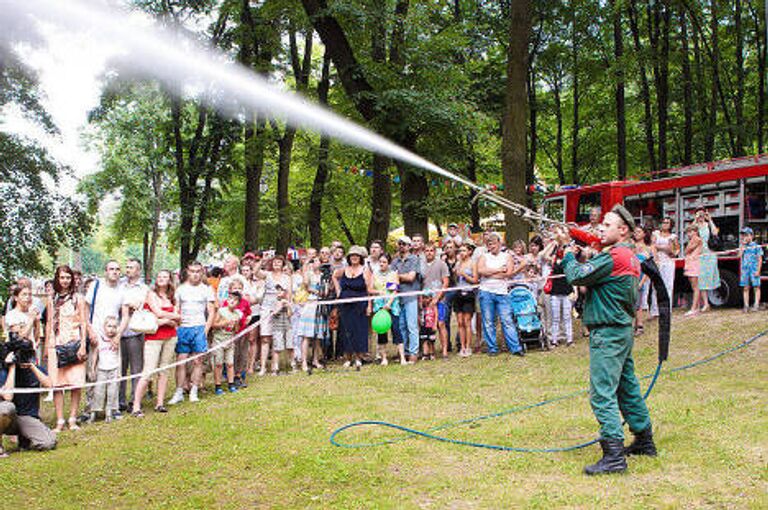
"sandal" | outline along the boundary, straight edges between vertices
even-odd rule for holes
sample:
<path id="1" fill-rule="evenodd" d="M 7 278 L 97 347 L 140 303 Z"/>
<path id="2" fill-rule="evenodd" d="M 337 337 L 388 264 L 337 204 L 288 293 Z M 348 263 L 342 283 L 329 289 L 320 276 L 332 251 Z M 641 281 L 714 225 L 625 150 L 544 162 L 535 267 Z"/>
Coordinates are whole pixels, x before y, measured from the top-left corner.
<path id="1" fill-rule="evenodd" d="M 644 334 L 644 326 L 637 326 L 635 329 L 635 336 L 639 336 Z"/>
<path id="2" fill-rule="evenodd" d="M 155 412 L 162 413 L 167 413 L 168 411 L 168 409 L 163 405 L 159 405 L 154 408 Z"/>
<path id="3" fill-rule="evenodd" d="M 80 428 L 77 424 L 77 418 L 75 417 L 70 417 L 68 421 L 69 430 L 74 431 L 79 430 Z"/>
<path id="4" fill-rule="evenodd" d="M 64 429 L 66 422 L 64 419 L 59 419 L 61 420 L 57 420 L 57 425 L 55 429 L 54 428 L 54 432 L 62 432 Z"/>
<path id="5" fill-rule="evenodd" d="M 134 411 L 131 414 L 132 417 L 137 418 L 142 418 L 145 416 L 141 409 Z"/>

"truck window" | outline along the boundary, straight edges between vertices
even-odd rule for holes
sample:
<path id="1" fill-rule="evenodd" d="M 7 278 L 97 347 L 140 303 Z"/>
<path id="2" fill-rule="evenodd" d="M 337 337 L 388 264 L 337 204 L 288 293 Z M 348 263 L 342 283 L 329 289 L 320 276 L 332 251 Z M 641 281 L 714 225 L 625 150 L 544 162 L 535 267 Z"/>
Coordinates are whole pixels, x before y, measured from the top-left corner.
<path id="1" fill-rule="evenodd" d="M 555 197 L 557 198 L 546 199 L 543 203 L 543 213 L 547 218 L 565 223 L 565 197 Z"/>
<path id="2" fill-rule="evenodd" d="M 589 222 L 590 211 L 594 208 L 600 208 L 601 204 L 601 192 L 596 192 L 594 193 L 581 194 L 579 198 L 578 209 L 576 220 L 577 223 L 584 223 Z"/>

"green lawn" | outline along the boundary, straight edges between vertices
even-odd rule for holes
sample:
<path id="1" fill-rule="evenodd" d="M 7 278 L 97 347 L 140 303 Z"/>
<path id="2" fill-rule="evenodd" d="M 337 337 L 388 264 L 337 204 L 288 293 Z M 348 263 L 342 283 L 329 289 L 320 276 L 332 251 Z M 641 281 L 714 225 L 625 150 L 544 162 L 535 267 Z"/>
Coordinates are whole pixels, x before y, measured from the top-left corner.
<path id="1" fill-rule="evenodd" d="M 726 357 L 688 371 L 663 375 L 649 401 L 660 453 L 656 459 L 630 459 L 628 475 L 592 478 L 581 475 L 582 466 L 599 458 L 598 446 L 559 454 L 519 454 L 467 448 L 417 438 L 380 448 L 342 449 L 329 445 L 328 436 L 337 427 L 359 419 L 380 419 L 423 428 L 538 401 L 584 388 L 588 382 L 586 341 L 549 353 L 532 352 L 525 359 L 477 356 L 424 363 L 411 367 L 365 367 L 361 373 L 341 371 L 260 379 L 239 394 L 215 397 L 208 393 L 202 402 L 173 408 L 169 414 L 89 426 L 78 432 L 63 432 L 58 450 L 44 454 L 24 453 L 0 461 L 0 488 L 7 508 L 467 508 L 768 508 L 768 337 Z M 585 395 L 526 412 L 444 430 L 449 437 L 516 446 L 561 446 L 593 438 L 597 430 Z M 669 368 L 712 354 L 767 328 L 766 313 L 744 315 L 735 310 L 675 321 Z M 635 355 L 640 374 L 652 372 L 656 359 L 655 328 L 651 326 L 636 344 Z M 395 435 L 394 431 L 357 429 L 343 439 L 369 441 Z"/>

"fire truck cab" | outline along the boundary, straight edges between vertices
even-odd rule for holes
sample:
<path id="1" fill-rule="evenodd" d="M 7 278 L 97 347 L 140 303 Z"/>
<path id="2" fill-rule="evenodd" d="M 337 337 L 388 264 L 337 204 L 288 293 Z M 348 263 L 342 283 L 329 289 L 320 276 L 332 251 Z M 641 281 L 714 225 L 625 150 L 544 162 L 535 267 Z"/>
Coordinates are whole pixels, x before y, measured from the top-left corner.
<path id="1" fill-rule="evenodd" d="M 701 206 L 708 211 L 719 229 L 723 250 L 736 250 L 740 243 L 739 229 L 747 225 L 754 230 L 756 243 L 765 244 L 768 240 L 768 154 L 695 165 L 657 172 L 653 180 L 615 181 L 583 186 L 564 186 L 559 191 L 546 195 L 542 203 L 543 213 L 550 218 L 582 225 L 588 223 L 590 211 L 597 207 L 603 212 L 609 211 L 614 204 L 621 203 L 633 214 L 638 224 L 649 225 L 655 229 L 664 216 L 674 220 L 676 234 L 681 246 L 685 247 L 684 227 L 693 220 L 695 210 Z M 717 256 L 721 282 L 721 288 L 708 293 L 713 306 L 737 306 L 742 301 L 739 285 L 739 260 L 736 251 Z M 673 304 L 679 305 L 691 290 L 687 279 L 683 275 L 682 255 L 677 264 Z M 768 280 L 768 265 L 763 264 L 763 286 Z"/>

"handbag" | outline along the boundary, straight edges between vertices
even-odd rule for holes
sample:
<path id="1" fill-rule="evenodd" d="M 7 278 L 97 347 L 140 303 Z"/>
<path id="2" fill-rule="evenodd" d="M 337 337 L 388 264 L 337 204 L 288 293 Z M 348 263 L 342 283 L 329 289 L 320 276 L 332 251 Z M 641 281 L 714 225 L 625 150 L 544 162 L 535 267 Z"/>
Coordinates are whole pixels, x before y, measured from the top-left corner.
<path id="1" fill-rule="evenodd" d="M 553 281 L 552 278 L 547 278 L 547 279 L 543 287 L 543 292 L 548 295 L 551 294 L 552 289 L 553 285 Z"/>
<path id="2" fill-rule="evenodd" d="M 128 329 L 143 334 L 155 334 L 159 327 L 157 318 L 151 311 L 140 309 L 134 312 L 129 320 Z"/>
<path id="3" fill-rule="evenodd" d="M 709 232 L 709 238 L 707 244 L 711 252 L 712 251 L 717 252 L 722 250 L 722 241 L 719 235 L 715 235 L 712 230 L 710 225 L 708 226 Z"/>
<path id="4" fill-rule="evenodd" d="M 81 362 L 80 358 L 78 354 L 81 344 L 80 340 L 74 340 L 64 344 L 55 346 L 57 361 L 57 367 L 61 368 Z"/>

